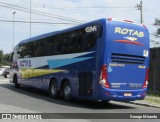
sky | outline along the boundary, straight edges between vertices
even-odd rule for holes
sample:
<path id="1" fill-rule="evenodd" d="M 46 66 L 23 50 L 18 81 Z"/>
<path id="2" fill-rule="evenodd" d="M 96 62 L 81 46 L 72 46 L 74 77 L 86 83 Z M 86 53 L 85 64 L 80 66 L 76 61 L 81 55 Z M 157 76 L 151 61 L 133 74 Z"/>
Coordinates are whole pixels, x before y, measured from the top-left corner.
<path id="1" fill-rule="evenodd" d="M 140 10 L 137 10 L 137 5 L 140 4 L 140 0 L 0 0 L 0 50 L 3 50 L 4 54 L 12 52 L 13 47 L 23 40 L 32 37 L 42 34 L 55 31 L 60 30 L 78 25 L 82 23 L 88 22 L 94 20 L 102 18 L 116 18 L 124 20 L 132 20 L 133 22 L 140 23 Z M 142 3 L 143 12 L 142 10 L 143 16 L 143 24 L 148 28 L 150 35 L 150 40 L 160 41 L 160 39 L 154 37 L 152 33 L 155 33 L 157 28 L 153 24 L 156 18 L 160 17 L 160 13 L 159 0 L 142 0 L 143 4 Z M 155 47 L 160 46 L 155 43 L 150 42 L 150 47 Z M 31 9 L 31 14 L 30 12 Z"/>

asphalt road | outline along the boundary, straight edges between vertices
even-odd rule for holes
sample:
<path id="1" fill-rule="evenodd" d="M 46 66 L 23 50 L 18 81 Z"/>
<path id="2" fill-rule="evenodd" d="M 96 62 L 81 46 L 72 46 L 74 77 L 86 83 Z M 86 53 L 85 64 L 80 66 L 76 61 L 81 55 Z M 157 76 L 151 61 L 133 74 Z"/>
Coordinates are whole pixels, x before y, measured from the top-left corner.
<path id="1" fill-rule="evenodd" d="M 15 88 L 13 84 L 9 83 L 8 79 L 0 79 L 0 113 L 132 113 L 160 113 L 160 109 L 156 108 L 148 107 L 144 106 L 136 105 L 130 103 L 114 102 L 112 101 L 106 104 L 103 104 L 99 102 L 83 101 L 76 101 L 72 103 L 64 101 L 63 99 L 52 99 L 47 92 L 42 91 L 37 89 L 30 88 L 23 86 L 19 89 Z M 83 121 L 96 121 L 95 119 L 91 120 L 87 120 L 83 119 Z M 64 119 L 60 120 L 56 120 L 59 121 L 63 121 Z M 118 120 L 114 120 L 114 121 L 120 121 Z M 60 115 L 63 116 L 63 115 L 64 114 Z"/>

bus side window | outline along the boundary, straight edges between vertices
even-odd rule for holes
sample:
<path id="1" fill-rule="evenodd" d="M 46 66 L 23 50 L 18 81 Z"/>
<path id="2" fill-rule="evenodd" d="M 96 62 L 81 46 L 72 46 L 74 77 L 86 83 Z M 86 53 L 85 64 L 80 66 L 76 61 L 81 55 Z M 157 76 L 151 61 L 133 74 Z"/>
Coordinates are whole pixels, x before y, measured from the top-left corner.
<path id="1" fill-rule="evenodd" d="M 44 46 L 45 49 L 44 53 L 45 51 L 45 56 L 56 55 L 58 55 L 59 54 L 58 49 L 58 42 L 59 40 L 58 36 L 53 37 L 55 36 L 48 38 L 47 41 L 43 42 L 47 44 L 46 45 L 45 48 Z"/>
<path id="2" fill-rule="evenodd" d="M 72 32 L 69 34 L 69 36 L 67 42 L 68 53 L 77 53 L 82 51 L 82 35 L 81 30 L 77 30 Z"/>
<path id="3" fill-rule="evenodd" d="M 30 47 L 33 47 L 29 49 L 33 52 L 31 52 L 31 57 L 34 57 L 45 56 L 46 53 L 44 52 L 45 50 L 43 49 L 47 48 L 48 49 L 44 43 L 44 42 L 43 38 L 42 40 L 38 40 L 32 43 L 32 46 Z"/>
<path id="4" fill-rule="evenodd" d="M 95 45 L 97 37 L 97 34 L 95 33 L 86 33 L 83 40 L 83 49 L 84 51 L 91 48 Z"/>
<path id="5" fill-rule="evenodd" d="M 56 48 L 57 46 L 57 52 L 60 54 L 65 54 L 66 52 L 66 36 L 65 35 L 61 35 L 61 37 L 60 35 L 56 41 L 57 45 Z"/>
<path id="6" fill-rule="evenodd" d="M 28 44 L 24 44 L 20 46 L 17 52 L 19 54 L 19 58 L 30 58 L 32 55 L 32 43 L 26 43 Z"/>
<path id="7" fill-rule="evenodd" d="M 19 58 L 23 58 L 24 57 L 23 54 L 24 56 L 23 51 L 23 46 L 21 45 L 17 51 L 17 54 L 19 54 Z"/>

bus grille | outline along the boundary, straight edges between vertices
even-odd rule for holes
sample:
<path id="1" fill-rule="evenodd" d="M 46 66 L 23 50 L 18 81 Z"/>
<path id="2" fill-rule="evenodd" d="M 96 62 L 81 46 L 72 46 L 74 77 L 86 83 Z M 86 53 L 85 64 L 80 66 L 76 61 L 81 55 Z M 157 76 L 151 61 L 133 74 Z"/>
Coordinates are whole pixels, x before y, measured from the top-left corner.
<path id="1" fill-rule="evenodd" d="M 132 55 L 126 54 L 112 53 L 111 56 L 112 61 L 115 62 L 125 63 L 134 64 L 143 64 L 145 60 L 145 57 L 143 56 Z"/>

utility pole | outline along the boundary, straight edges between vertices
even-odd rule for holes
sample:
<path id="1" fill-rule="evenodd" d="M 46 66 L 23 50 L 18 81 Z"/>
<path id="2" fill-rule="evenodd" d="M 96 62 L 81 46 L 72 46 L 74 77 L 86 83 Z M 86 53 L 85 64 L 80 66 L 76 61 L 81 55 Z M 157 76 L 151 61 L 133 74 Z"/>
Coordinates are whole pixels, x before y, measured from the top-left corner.
<path id="1" fill-rule="evenodd" d="M 143 5 L 142 0 L 139 2 L 141 3 L 136 5 L 137 10 L 140 10 L 140 23 L 143 24 L 143 11 L 142 10 L 143 8 L 142 3 Z"/>
<path id="2" fill-rule="evenodd" d="M 11 13 L 13 14 L 13 50 L 14 48 L 14 19 L 16 12 Z"/>
<path id="3" fill-rule="evenodd" d="M 31 37 L 31 0 L 30 1 L 30 39 Z"/>

